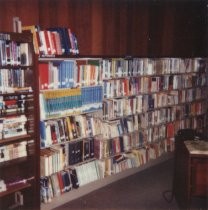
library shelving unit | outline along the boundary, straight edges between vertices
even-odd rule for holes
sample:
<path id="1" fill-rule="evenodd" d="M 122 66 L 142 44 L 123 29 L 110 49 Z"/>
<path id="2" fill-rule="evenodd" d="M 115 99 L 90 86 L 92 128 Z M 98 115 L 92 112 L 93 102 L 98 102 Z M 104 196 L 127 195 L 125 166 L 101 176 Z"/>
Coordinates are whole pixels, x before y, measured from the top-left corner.
<path id="1" fill-rule="evenodd" d="M 102 86 L 100 58 L 73 58 L 60 56 L 55 58 L 40 57 L 38 62 L 40 98 L 40 135 L 41 139 L 40 160 L 41 190 L 41 201 L 48 204 L 53 198 L 80 186 L 99 179 L 97 172 L 96 164 L 94 154 L 94 139 L 100 134 L 102 110 Z M 91 171 L 90 179 L 78 180 L 78 177 L 82 176 L 81 170 L 86 170 Z M 49 205 L 45 204 L 44 209 Z M 63 186 L 60 189 L 59 185 Z"/>
<path id="2" fill-rule="evenodd" d="M 4 32 L 0 34 L 0 116 L 0 197 L 0 209 L 39 209 L 40 204 L 39 199 L 40 192 L 39 187 L 39 147 L 38 122 L 36 105 L 38 104 L 36 92 L 36 74 L 34 62 L 34 53 L 32 39 L 32 35 L 27 33 L 8 33 Z"/>
<path id="3" fill-rule="evenodd" d="M 179 129 L 190 128 L 204 132 L 206 128 L 207 103 L 206 94 L 207 88 L 206 59 L 202 58 L 145 58 L 131 57 L 125 58 L 117 57 L 68 56 L 40 57 L 38 61 L 39 81 L 41 151 L 40 159 L 41 183 L 41 209 L 51 209 L 108 184 L 114 181 L 144 169 L 162 160 L 166 160 L 174 149 L 174 136 Z"/>

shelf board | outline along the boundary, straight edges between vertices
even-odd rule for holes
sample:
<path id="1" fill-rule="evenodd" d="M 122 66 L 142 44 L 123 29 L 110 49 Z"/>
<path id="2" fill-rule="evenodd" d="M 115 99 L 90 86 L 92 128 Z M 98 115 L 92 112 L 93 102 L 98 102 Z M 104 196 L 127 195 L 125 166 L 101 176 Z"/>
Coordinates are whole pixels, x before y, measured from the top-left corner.
<path id="1" fill-rule="evenodd" d="M 29 183 L 20 183 L 22 184 L 18 184 L 14 186 L 10 187 L 8 187 L 6 191 L 2 192 L 0 192 L 0 198 L 6 196 L 15 192 L 21 190 L 31 187 L 31 184 Z"/>
<path id="2" fill-rule="evenodd" d="M 0 145 L 8 144 L 16 142 L 20 142 L 24 140 L 29 140 L 33 138 L 33 136 L 31 135 L 26 134 L 28 135 L 22 135 L 9 138 L 3 139 L 0 140 Z"/>
<path id="3" fill-rule="evenodd" d="M 28 161 L 28 156 L 24 156 L 24 157 L 17 158 L 6 161 L 4 161 L 0 163 L 0 167 L 4 167 L 16 164 L 18 164 Z"/>

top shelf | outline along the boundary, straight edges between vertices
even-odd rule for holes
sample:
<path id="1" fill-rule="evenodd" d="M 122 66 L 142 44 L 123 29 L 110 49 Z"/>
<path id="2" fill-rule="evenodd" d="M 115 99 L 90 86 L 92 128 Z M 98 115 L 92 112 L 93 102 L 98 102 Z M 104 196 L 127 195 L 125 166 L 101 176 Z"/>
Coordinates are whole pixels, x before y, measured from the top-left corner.
<path id="1" fill-rule="evenodd" d="M 32 43 L 33 39 L 32 34 L 28 32 L 19 33 L 11 32 L 1 32 L 0 34 L 1 36 L 1 34 L 6 35 L 8 36 L 6 38 L 2 38 L 0 35 L 0 39 L 1 40 L 10 40 L 20 43 Z"/>

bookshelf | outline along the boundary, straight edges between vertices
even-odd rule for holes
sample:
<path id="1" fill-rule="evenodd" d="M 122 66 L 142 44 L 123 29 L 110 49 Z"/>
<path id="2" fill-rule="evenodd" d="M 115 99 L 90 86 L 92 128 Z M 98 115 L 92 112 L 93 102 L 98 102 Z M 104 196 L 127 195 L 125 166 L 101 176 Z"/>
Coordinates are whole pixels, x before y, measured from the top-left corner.
<path id="1" fill-rule="evenodd" d="M 52 57 L 39 57 L 38 65 L 40 81 L 40 115 L 42 131 L 41 140 L 41 176 L 42 202 L 41 209 L 51 209 L 88 192 L 87 188 L 91 189 L 97 189 L 94 185 L 103 186 L 120 177 L 125 177 L 128 173 L 137 171 L 157 160 L 162 159 L 174 150 L 174 136 L 179 129 L 190 128 L 205 132 L 206 128 L 207 100 L 206 95 L 207 87 L 206 58 L 136 58 L 73 56 L 56 56 Z M 52 129 L 58 134 L 59 138 L 53 140 Z M 65 101 L 72 101 L 64 106 L 65 100 L 59 97 L 70 97 Z M 48 77 L 44 79 L 41 74 L 45 71 Z M 60 133 L 65 134 L 64 139 L 60 138 Z M 53 99 L 54 105 L 47 101 Z M 54 187 L 60 191 L 54 193 Z M 53 164 L 56 159 L 61 162 Z M 66 79 L 61 88 L 63 78 Z M 72 91 L 76 91 L 72 99 Z M 66 176 L 68 181 L 66 186 Z"/>
<path id="2" fill-rule="evenodd" d="M 27 33 L 8 33 L 4 32 L 0 34 L 0 116 L 0 150 L 1 154 L 0 161 L 0 180 L 1 185 L 0 198 L 0 209 L 39 209 L 39 168 L 38 164 L 39 160 L 39 147 L 38 134 L 39 130 L 37 125 L 39 120 L 35 114 L 39 112 L 36 105 L 38 104 L 36 89 L 37 84 L 35 79 L 36 75 L 32 39 L 32 35 Z"/>
<path id="3" fill-rule="evenodd" d="M 41 145 L 40 158 L 41 190 L 41 199 L 43 203 L 48 203 L 54 197 L 72 190 L 72 189 L 98 179 L 96 168 L 94 153 L 94 140 L 96 136 L 100 135 L 100 128 L 102 112 L 102 86 L 100 60 L 99 58 L 80 58 L 60 57 L 54 58 L 40 57 L 38 63 L 39 77 L 40 111 L 40 123 Z M 93 169 L 90 180 L 83 180 L 78 183 L 77 176 L 81 176 L 81 172 L 83 164 L 87 168 Z M 62 188 L 56 187 L 57 191 L 51 192 L 57 184 L 62 184 Z"/>

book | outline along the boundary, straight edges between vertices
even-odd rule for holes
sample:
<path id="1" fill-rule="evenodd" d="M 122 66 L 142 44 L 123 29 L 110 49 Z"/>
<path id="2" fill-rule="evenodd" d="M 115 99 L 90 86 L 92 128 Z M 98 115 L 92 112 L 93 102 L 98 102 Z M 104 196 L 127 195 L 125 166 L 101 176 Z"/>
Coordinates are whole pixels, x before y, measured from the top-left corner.
<path id="1" fill-rule="evenodd" d="M 38 65 L 39 71 L 39 80 L 40 88 L 41 90 L 48 89 L 49 85 L 49 64 L 47 63 L 42 63 Z"/>
<path id="2" fill-rule="evenodd" d="M 39 54 L 39 46 L 38 33 L 39 27 L 35 25 L 30 25 L 28 26 L 22 26 L 22 30 L 23 32 L 26 31 L 30 31 L 28 32 L 32 33 L 33 37 L 33 45 L 35 53 L 35 54 Z"/>

